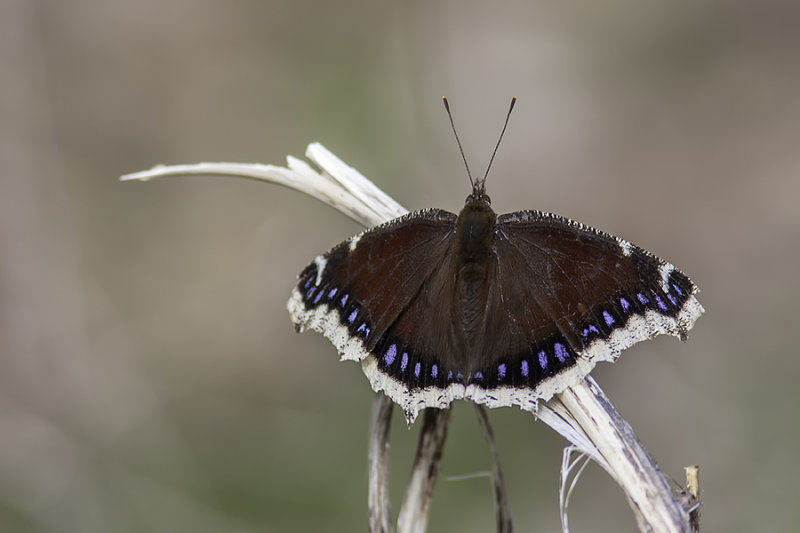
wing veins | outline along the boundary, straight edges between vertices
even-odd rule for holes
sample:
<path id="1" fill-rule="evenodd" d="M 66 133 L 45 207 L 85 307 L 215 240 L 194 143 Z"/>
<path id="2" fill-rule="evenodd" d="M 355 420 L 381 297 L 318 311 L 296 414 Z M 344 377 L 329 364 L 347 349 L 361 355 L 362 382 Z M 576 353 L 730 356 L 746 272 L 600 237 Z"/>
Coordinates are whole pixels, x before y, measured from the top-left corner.
<path id="1" fill-rule="evenodd" d="M 526 291 L 552 321 L 565 339 L 569 340 L 578 337 L 575 331 L 566 331 L 560 322 L 554 318 L 548 308 L 542 305 L 540 299 L 536 298 L 535 291 L 528 290 L 528 285 L 522 284 Z M 518 245 L 508 238 L 504 231 L 503 235 L 508 244 L 512 246 L 515 250 L 522 258 L 526 266 L 531 270 L 533 269 L 530 263 Z M 581 351 L 582 346 L 573 346 L 577 353 Z M 582 290 L 580 290 L 572 284 L 582 297 L 585 296 Z M 558 267 L 568 280 L 570 279 L 562 269 Z M 541 247 L 534 245 L 535 246 L 541 250 Z M 549 254 L 541 252 L 546 256 Z M 560 304 L 557 299 L 553 299 Z"/>

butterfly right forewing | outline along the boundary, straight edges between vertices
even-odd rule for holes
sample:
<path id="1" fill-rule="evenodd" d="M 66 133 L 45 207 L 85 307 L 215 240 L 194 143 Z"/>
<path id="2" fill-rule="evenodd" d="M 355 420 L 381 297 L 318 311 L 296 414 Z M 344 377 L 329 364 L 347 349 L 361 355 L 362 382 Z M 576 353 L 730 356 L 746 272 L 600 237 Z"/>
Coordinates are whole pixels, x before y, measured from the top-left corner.
<path id="1" fill-rule="evenodd" d="M 552 349 L 547 356 L 576 355 L 603 360 L 614 360 L 621 350 L 635 343 L 660 334 L 667 334 L 683 337 L 703 310 L 694 296 L 697 289 L 688 277 L 668 263 L 626 241 L 595 229 L 549 213 L 529 211 L 502 215 L 497 224 L 498 250 L 506 264 L 516 264 L 525 286 L 516 291 L 527 299 L 512 304 L 522 307 L 517 311 L 525 314 L 526 301 L 536 301 L 539 308 L 543 308 L 568 346 L 566 351 Z"/>

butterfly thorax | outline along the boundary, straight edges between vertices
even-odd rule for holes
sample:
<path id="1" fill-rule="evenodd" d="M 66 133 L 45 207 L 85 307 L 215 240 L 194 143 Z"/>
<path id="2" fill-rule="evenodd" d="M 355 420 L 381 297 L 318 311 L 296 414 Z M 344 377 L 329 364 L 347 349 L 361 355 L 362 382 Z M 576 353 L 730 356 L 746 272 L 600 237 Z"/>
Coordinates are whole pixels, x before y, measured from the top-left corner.
<path id="1" fill-rule="evenodd" d="M 489 204 L 488 196 L 483 195 L 470 195 L 456 222 L 455 253 L 453 264 L 454 271 L 455 293 L 452 302 L 452 310 L 453 330 L 459 338 L 454 339 L 467 361 L 474 360 L 473 352 L 480 350 L 485 332 L 485 317 L 490 285 L 489 281 L 494 267 L 493 256 L 493 241 L 496 216 Z"/>

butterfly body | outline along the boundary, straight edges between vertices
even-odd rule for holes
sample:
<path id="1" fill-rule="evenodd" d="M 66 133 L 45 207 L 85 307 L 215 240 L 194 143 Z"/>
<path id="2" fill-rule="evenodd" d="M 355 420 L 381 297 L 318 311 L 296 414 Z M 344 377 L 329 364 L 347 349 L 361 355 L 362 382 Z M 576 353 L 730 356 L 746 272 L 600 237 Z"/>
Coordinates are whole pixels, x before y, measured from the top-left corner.
<path id="1" fill-rule="evenodd" d="M 485 347 L 487 313 L 491 307 L 487 305 L 490 295 L 491 279 L 494 274 L 494 262 L 496 258 L 493 248 L 494 237 L 493 232 L 496 216 L 489 205 L 488 197 L 475 197 L 471 195 L 457 218 L 452 253 L 453 259 L 450 264 L 454 286 L 453 297 L 449 299 L 452 307 L 450 311 L 451 321 L 450 330 L 456 338 L 454 353 L 461 354 L 460 366 L 468 374 L 475 370 L 473 362 L 477 360 Z"/>
<path id="2" fill-rule="evenodd" d="M 344 242 L 318 258 L 303 271 L 288 303 L 289 311 L 299 330 L 309 326 L 331 339 L 343 359 L 359 361 L 374 390 L 383 391 L 403 407 L 410 422 L 423 407 L 445 407 L 458 398 L 494 407 L 512 405 L 534 412 L 539 400 L 546 400 L 584 377 L 598 361 L 614 361 L 622 349 L 661 333 L 683 338 L 703 309 L 695 297 L 696 285 L 670 264 L 624 240 L 556 215 L 533 210 L 495 215 L 481 183 L 474 187 L 459 215 L 436 209 L 414 212 L 371 229 Z"/>

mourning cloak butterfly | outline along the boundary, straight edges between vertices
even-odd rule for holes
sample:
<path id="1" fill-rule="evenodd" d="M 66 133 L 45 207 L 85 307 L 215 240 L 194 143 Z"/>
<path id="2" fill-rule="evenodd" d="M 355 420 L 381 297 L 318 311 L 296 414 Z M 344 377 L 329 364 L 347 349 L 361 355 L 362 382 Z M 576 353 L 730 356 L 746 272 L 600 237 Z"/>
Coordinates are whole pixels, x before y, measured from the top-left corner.
<path id="1" fill-rule="evenodd" d="M 538 400 L 546 400 L 585 377 L 598 361 L 614 361 L 623 349 L 663 333 L 683 338 L 704 309 L 694 296 L 698 288 L 671 264 L 622 239 L 562 217 L 539 211 L 523 211 L 496 216 L 484 191 L 485 179 L 476 181 L 459 215 L 434 208 L 413 212 L 352 237 L 317 258 L 304 269 L 287 305 L 298 332 L 309 326 L 333 342 L 343 359 L 359 361 L 375 392 L 383 391 L 403 408 L 410 423 L 422 408 L 443 408 L 459 398 L 492 407 L 516 405 L 525 410 L 535 412 Z"/>

